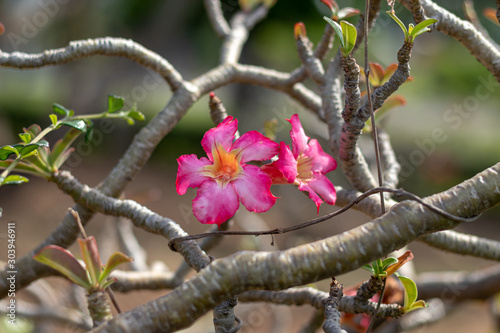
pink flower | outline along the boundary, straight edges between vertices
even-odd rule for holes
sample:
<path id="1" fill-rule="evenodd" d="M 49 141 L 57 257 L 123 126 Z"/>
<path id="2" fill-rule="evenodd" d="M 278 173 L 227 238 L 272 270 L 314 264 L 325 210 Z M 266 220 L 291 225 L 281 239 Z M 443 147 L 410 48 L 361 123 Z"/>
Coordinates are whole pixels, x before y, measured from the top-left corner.
<path id="1" fill-rule="evenodd" d="M 272 158 L 278 151 L 278 144 L 255 131 L 247 132 L 234 142 L 234 137 L 237 130 L 238 121 L 229 115 L 222 123 L 206 132 L 201 142 L 202 146 L 208 157 L 197 158 L 194 154 L 180 156 L 177 161 L 179 165 L 176 182 L 177 193 L 181 195 L 185 194 L 188 187 L 199 188 L 196 197 L 193 201 L 193 212 L 195 216 L 201 223 L 221 225 L 235 214 L 239 207 L 240 201 L 249 211 L 258 212 L 265 212 L 273 206 L 277 198 L 271 194 L 270 189 L 272 182 L 269 176 L 254 165 L 245 164 L 250 161 L 260 161 Z"/>
<path id="2" fill-rule="evenodd" d="M 295 114 L 288 120 L 291 124 L 292 128 L 290 134 L 292 141 L 292 150 L 284 142 L 280 142 L 279 153 L 279 159 L 271 164 L 262 167 L 262 170 L 266 172 L 272 179 L 274 184 L 293 184 L 298 185 L 299 190 L 309 192 L 309 198 L 313 200 L 317 207 L 318 213 L 320 205 L 324 202 L 334 206 L 336 199 L 336 192 L 333 185 L 325 174 L 335 169 L 337 165 L 333 157 L 324 152 L 317 140 L 310 138 L 306 136 L 297 114 Z"/>

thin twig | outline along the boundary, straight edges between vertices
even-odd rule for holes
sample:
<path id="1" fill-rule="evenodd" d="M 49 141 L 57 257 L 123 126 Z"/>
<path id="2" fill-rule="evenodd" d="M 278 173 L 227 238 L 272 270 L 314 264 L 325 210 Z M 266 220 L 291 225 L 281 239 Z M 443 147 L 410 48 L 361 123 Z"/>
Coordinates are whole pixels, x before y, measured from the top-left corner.
<path id="1" fill-rule="evenodd" d="M 423 199 L 413 194 L 402 189 L 395 189 L 383 187 L 378 187 L 367 191 L 362 194 L 345 206 L 336 211 L 300 224 L 285 228 L 277 228 L 269 230 L 259 231 L 220 231 L 191 235 L 172 239 L 169 243 L 169 247 L 174 251 L 176 251 L 176 245 L 181 242 L 214 236 L 233 235 L 250 235 L 254 236 L 267 235 L 282 234 L 301 229 L 323 222 L 341 214 L 368 197 L 374 194 L 384 192 L 392 193 L 397 196 L 404 197 L 409 200 L 415 201 L 432 211 L 452 221 L 460 223 L 467 223 L 476 220 L 480 215 L 466 218 L 457 216 L 447 212 L 438 207 L 425 202 Z"/>
<path id="2" fill-rule="evenodd" d="M 84 228 L 80 218 L 78 212 L 71 208 L 68 209 L 68 210 L 74 218 L 82 236 L 85 240 L 87 237 L 87 235 Z"/>

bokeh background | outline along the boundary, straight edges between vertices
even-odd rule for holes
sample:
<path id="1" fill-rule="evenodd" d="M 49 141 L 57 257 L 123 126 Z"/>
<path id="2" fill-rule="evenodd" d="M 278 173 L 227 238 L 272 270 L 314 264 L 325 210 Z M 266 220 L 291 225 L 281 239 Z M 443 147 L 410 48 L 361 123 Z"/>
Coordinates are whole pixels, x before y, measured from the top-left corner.
<path id="1" fill-rule="evenodd" d="M 407 104 L 392 111 L 379 123 L 391 136 L 398 159 L 402 165 L 402 187 L 422 197 L 447 189 L 498 161 L 500 157 L 500 139 L 499 86 L 488 72 L 464 47 L 438 32 L 421 35 L 416 41 L 411 62 L 413 81 L 403 85 L 398 94 L 405 97 Z M 166 58 L 187 79 L 195 78 L 218 64 L 220 41 L 210 27 L 201 1 L 63 0 L 0 1 L 0 20 L 6 28 L 0 38 L 0 49 L 5 52 L 18 51 L 32 53 L 63 47 L 73 40 L 110 36 L 132 39 Z M 165 106 L 172 94 L 159 76 L 126 59 L 100 56 L 81 60 L 64 65 L 33 70 L 0 68 L 0 145 L 18 142 L 17 133 L 32 123 L 48 126 L 53 103 L 59 103 L 82 114 L 99 112 L 105 110 L 108 94 L 123 96 L 128 106 L 136 104 L 149 120 Z M 157 148 L 144 170 L 127 188 L 125 197 L 138 200 L 160 214 L 176 220 L 190 233 L 202 233 L 208 228 L 198 223 L 190 211 L 194 190 L 181 197 L 175 191 L 176 159 L 183 154 L 204 154 L 199 143 L 206 130 L 213 126 L 208 114 L 208 98 L 204 97 L 196 104 Z M 255 26 L 243 50 L 241 62 L 289 72 L 300 65 L 295 48 L 293 24 L 304 21 L 310 41 L 318 42 L 325 25 L 322 16 L 329 14 L 327 8 L 317 0 L 290 1 L 278 0 L 266 20 Z M 17 228 L 18 256 L 24 255 L 45 238 L 59 222 L 72 202 L 52 184 L 30 176 L 30 183 L 21 186 L 0 188 L 0 205 L 4 210 L 0 233 L 6 233 L 5 222 L 15 221 Z M 313 115 L 285 96 L 259 87 L 236 84 L 216 90 L 229 113 L 240 120 L 240 131 L 262 130 L 264 122 L 273 118 L 278 121 L 277 138 L 288 141 L 289 124 L 284 119 L 298 112 L 308 135 L 319 139 L 327 152 L 326 129 Z M 96 129 L 106 134 L 96 137 L 90 144 L 75 142 L 76 151 L 66 167 L 84 183 L 94 187 L 105 177 L 121 156 L 142 124 L 129 125 L 117 120 L 111 130 L 96 121 Z M 369 220 L 358 212 L 350 212 L 340 217 L 299 233 L 275 237 L 275 247 L 270 246 L 270 238 L 226 238 L 212 253 L 219 258 L 242 248 L 278 250 L 338 233 Z M 240 210 L 236 218 L 236 229 L 265 229 L 292 225 L 316 217 L 314 204 L 296 189 L 277 187 L 272 192 L 282 198 L 269 212 L 257 215 Z M 292 319 L 307 318 L 310 311 L 305 307 L 288 309 L 266 305 L 242 307 L 240 316 L 248 320 L 247 332 L 284 332 L 298 323 Z M 382 14 L 370 36 L 369 59 L 385 67 L 396 61 L 396 53 L 403 40 L 402 30 L 386 15 Z M 418 271 L 472 270 L 492 264 L 486 261 L 442 253 L 418 243 L 409 246 L 416 255 L 414 263 Z M 492 319 L 486 315 L 485 303 L 471 302 L 458 309 L 454 321 L 460 322 L 454 332 L 491 332 Z M 161 259 L 173 270 L 181 259 L 169 250 L 164 239 L 137 230 L 138 237 L 149 253 L 149 264 Z M 493 209 L 472 225 L 461 226 L 458 230 L 500 240 L 498 224 L 499 210 Z M 96 216 L 87 231 L 95 234 L 104 253 L 109 253 L 116 241 L 111 232 L 116 221 L 111 217 Z M 500 42 L 500 28 L 482 15 L 484 8 L 494 6 L 494 1 L 473 1 L 480 21 L 493 40 Z M 161 293 L 120 294 L 124 309 L 129 309 Z M 357 271 L 337 278 L 346 286 L 367 278 L 367 272 Z M 448 0 L 438 3 L 463 18 L 462 2 Z M 194 332 L 208 332 L 213 329 L 208 316 L 188 330 Z M 238 8 L 237 0 L 223 1 L 224 14 L 229 18 Z M 369 160 L 373 160 L 371 139 L 367 136 L 361 142 Z M 395 11 L 404 22 L 412 22 L 409 13 L 397 3 Z M 347 185 L 338 170 L 329 176 L 335 184 Z M 341 6 L 363 7 L 364 1 L 338 1 Z M 0 238 L 0 260 L 5 258 L 5 238 Z M 362 48 L 356 56 L 360 65 L 364 64 Z M 334 207 L 321 207 L 320 215 L 333 211 Z M 449 331 L 438 325 L 428 328 L 437 332 Z M 48 136 L 51 144 L 60 136 L 60 132 Z M 316 284 L 325 291 L 329 281 Z M 50 278 L 51 283 L 65 283 L 59 278 Z M 461 312 L 474 315 L 459 320 Z M 262 318 L 266 324 L 256 325 Z"/>

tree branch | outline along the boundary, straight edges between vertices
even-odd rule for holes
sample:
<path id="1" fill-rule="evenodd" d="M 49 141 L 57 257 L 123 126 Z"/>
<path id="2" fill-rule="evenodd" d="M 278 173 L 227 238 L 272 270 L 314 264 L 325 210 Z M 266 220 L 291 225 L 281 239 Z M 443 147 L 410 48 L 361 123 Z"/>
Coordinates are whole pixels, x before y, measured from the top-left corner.
<path id="1" fill-rule="evenodd" d="M 446 230 L 427 235 L 419 239 L 421 241 L 433 247 L 450 252 L 463 255 L 468 255 L 485 259 L 500 261 L 500 242 L 472 235 L 464 234 L 450 230 Z"/>
<path id="2" fill-rule="evenodd" d="M 221 6 L 220 0 L 204 0 L 204 4 L 207 12 L 207 15 L 214 30 L 220 38 L 226 38 L 231 32 L 229 25 L 224 17 L 223 12 Z"/>
<path id="3" fill-rule="evenodd" d="M 133 41 L 121 38 L 105 37 L 103 38 L 91 39 L 75 41 L 70 42 L 68 46 L 60 49 L 48 50 L 38 54 L 29 54 L 18 52 L 8 53 L 0 51 L 0 66 L 22 69 L 29 69 L 43 67 L 51 65 L 61 65 L 69 62 L 96 55 L 115 56 L 123 57 L 135 62 L 145 67 L 152 69 L 163 77 L 174 91 L 182 86 L 182 77 L 167 60 L 156 53 Z"/>

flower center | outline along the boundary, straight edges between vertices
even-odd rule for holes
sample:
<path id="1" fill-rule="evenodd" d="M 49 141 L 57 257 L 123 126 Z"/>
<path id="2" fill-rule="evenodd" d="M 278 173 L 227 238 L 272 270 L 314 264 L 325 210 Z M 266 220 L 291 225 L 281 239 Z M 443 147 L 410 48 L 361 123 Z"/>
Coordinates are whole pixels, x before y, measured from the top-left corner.
<path id="1" fill-rule="evenodd" d="M 213 161 L 213 165 L 209 165 L 204 167 L 203 171 L 205 175 L 217 181 L 220 185 L 224 185 L 237 178 L 238 178 L 239 174 L 243 172 L 238 156 L 239 150 L 233 150 L 228 152 L 219 144 L 217 144 L 212 151 Z"/>
<path id="2" fill-rule="evenodd" d="M 312 164 L 312 157 L 308 157 L 301 154 L 301 155 L 298 156 L 297 161 L 297 178 L 301 180 L 309 180 L 313 177 Z"/>

